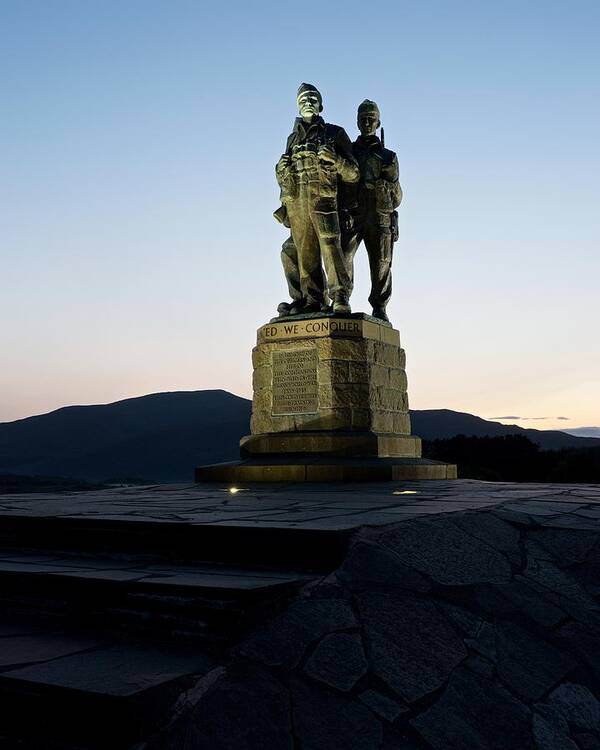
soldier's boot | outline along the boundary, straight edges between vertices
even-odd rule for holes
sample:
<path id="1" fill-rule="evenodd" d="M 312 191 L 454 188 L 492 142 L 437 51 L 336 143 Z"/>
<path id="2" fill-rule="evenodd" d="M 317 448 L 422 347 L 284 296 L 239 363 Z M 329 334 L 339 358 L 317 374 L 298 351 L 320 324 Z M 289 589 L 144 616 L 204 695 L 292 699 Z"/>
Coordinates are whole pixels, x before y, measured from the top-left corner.
<path id="1" fill-rule="evenodd" d="M 281 302 L 277 307 L 277 311 L 280 317 L 286 317 L 292 314 L 291 309 L 294 304 L 285 302 Z"/>
<path id="2" fill-rule="evenodd" d="M 307 302 L 304 300 L 300 300 L 302 301 L 297 301 L 292 304 L 288 306 L 288 315 L 295 315 L 318 312 L 322 312 L 322 304 L 318 302 Z"/>
<path id="3" fill-rule="evenodd" d="M 348 294 L 345 292 L 340 291 L 334 294 L 333 305 L 333 313 L 350 313 L 351 311 Z"/>
<path id="4" fill-rule="evenodd" d="M 390 322 L 386 312 L 385 308 L 379 307 L 374 307 L 372 313 L 373 317 L 386 322 Z"/>

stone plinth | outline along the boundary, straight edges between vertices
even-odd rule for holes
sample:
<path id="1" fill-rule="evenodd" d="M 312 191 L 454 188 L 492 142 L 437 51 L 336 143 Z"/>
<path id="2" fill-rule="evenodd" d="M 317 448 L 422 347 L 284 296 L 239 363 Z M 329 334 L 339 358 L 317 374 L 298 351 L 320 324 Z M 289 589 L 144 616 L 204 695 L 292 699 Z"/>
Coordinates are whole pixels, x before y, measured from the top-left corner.
<path id="1" fill-rule="evenodd" d="M 370 431 L 380 434 L 410 435 L 410 425 L 404 352 L 400 345 L 399 333 L 388 325 L 356 316 L 324 317 L 268 324 L 259 329 L 253 356 L 253 406 L 251 426 L 252 434 L 313 431 Z"/>
<path id="2" fill-rule="evenodd" d="M 411 434 L 404 351 L 401 347 L 399 332 L 389 324 L 360 313 L 347 315 L 316 315 L 272 321 L 258 329 L 256 346 L 253 350 L 253 403 L 250 435 L 241 439 L 241 462 L 199 468 L 196 473 L 196 481 L 310 481 L 413 478 L 447 479 L 456 477 L 456 467 L 421 459 L 421 440 Z M 404 460 L 394 465 L 393 458 Z"/>

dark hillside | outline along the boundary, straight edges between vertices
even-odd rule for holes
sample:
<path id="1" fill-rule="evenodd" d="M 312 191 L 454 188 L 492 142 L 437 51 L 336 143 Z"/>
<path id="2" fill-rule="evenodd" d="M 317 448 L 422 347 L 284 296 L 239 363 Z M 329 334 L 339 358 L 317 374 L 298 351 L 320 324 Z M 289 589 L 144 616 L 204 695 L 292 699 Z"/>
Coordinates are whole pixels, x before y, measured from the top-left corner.
<path id="1" fill-rule="evenodd" d="M 411 416 L 413 433 L 427 440 L 443 439 L 461 435 L 481 437 L 491 437 L 511 435 L 520 435 L 527 438 L 544 449 L 557 449 L 569 447 L 578 448 L 586 446 L 600 446 L 600 439 L 591 437 L 579 437 L 556 430 L 546 430 L 526 429 L 516 425 L 506 425 L 469 414 L 445 409 L 437 410 L 411 410 Z"/>
<path id="2" fill-rule="evenodd" d="M 160 393 L 103 405 L 66 407 L 47 414 L 0 425 L 0 473 L 60 476 L 96 481 L 122 477 L 137 477 L 157 481 L 171 481 L 191 479 L 194 466 L 200 463 L 209 463 L 237 458 L 239 437 L 249 431 L 250 401 L 221 390 L 209 391 Z"/>

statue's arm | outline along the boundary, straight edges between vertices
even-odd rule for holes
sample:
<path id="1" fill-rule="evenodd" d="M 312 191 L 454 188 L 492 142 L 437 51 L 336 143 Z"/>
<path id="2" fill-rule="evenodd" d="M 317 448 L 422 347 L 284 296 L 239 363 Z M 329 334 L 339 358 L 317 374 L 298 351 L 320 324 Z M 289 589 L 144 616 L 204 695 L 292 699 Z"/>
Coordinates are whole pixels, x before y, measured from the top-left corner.
<path id="1" fill-rule="evenodd" d="M 289 155 L 284 153 L 280 158 L 277 163 L 275 169 L 276 177 L 279 187 L 283 188 L 286 182 L 289 177 L 289 173 L 291 162 Z"/>
<path id="2" fill-rule="evenodd" d="M 382 165 L 381 172 L 381 177 L 385 182 L 385 186 L 389 192 L 392 205 L 394 209 L 400 205 L 402 198 L 402 190 L 399 181 L 399 168 L 396 154 L 393 154 L 393 157 L 389 163 Z"/>
<path id="3" fill-rule="evenodd" d="M 342 181 L 349 183 L 355 183 L 359 181 L 360 175 L 358 163 L 353 155 L 352 144 L 347 134 L 343 128 L 340 128 L 336 136 L 335 144 L 336 153 L 338 158 L 337 163 L 337 169 Z"/>
<path id="4" fill-rule="evenodd" d="M 279 187 L 283 189 L 287 186 L 291 177 L 291 159 L 290 155 L 291 143 L 293 137 L 291 134 L 287 139 L 285 152 L 282 155 L 275 166 L 276 177 Z"/>
<path id="5" fill-rule="evenodd" d="M 398 162 L 396 154 L 393 154 L 393 157 L 387 164 L 383 163 L 381 170 L 381 176 L 388 181 L 395 182 L 399 180 L 399 171 Z"/>

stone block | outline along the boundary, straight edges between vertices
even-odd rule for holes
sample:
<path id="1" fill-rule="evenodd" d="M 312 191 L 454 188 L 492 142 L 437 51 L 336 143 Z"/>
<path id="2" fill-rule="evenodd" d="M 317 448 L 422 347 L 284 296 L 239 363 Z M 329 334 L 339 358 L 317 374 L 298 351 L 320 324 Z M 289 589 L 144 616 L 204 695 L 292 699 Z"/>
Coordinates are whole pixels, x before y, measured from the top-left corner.
<path id="1" fill-rule="evenodd" d="M 467 656 L 466 648 L 451 626 L 446 622 L 432 602 L 406 595 L 400 595 L 387 591 L 358 593 L 356 599 L 368 646 L 369 661 L 372 671 L 406 702 L 411 703 L 419 700 L 442 687 L 454 668 Z"/>
<path id="2" fill-rule="evenodd" d="M 240 653 L 253 660 L 271 666 L 291 669 L 299 664 L 311 644 L 333 631 L 341 629 L 357 628 L 357 624 L 355 616 L 350 605 L 340 600 L 321 599 L 323 600 L 300 600 L 293 604 L 283 613 L 254 635 L 239 648 Z"/>
<path id="3" fill-rule="evenodd" d="M 404 392 L 395 389 L 390 387 L 378 387 L 371 396 L 371 401 L 374 407 L 380 409 L 388 411 L 402 412 L 406 411 L 405 405 Z M 393 431 L 393 426 L 389 431 Z"/>
<path id="4" fill-rule="evenodd" d="M 348 361 L 335 359 L 336 360 L 322 360 L 319 365 L 319 384 L 326 384 L 345 383 L 350 382 L 349 369 L 353 363 L 349 363 Z"/>
<path id="5" fill-rule="evenodd" d="M 270 352 L 266 346 L 262 345 L 258 345 L 252 349 L 252 362 L 253 368 L 256 368 L 268 365 L 270 365 Z"/>
<path id="6" fill-rule="evenodd" d="M 319 393 L 318 400 L 320 409 L 329 409 L 333 408 L 333 386 L 328 383 L 324 384 L 319 384 Z"/>
<path id="7" fill-rule="evenodd" d="M 389 373 L 389 386 L 394 389 L 402 391 L 407 391 L 407 378 L 406 373 L 403 369 L 397 368 L 390 368 Z"/>
<path id="8" fill-rule="evenodd" d="M 383 359 L 384 344 L 383 346 L 380 342 L 373 341 L 368 342 L 367 360 L 371 363 L 379 363 L 384 364 L 380 361 Z"/>
<path id="9" fill-rule="evenodd" d="M 381 332 L 380 341 L 385 344 L 391 345 L 395 347 L 400 348 L 400 339 L 399 332 L 392 328 L 381 327 Z"/>
<path id="10" fill-rule="evenodd" d="M 252 458 L 241 461 L 196 468 L 196 481 L 241 482 L 325 482 L 394 481 L 456 478 L 454 466 L 419 458 L 399 458 L 395 460 L 388 458 L 349 458 L 334 456 L 328 457 L 326 461 L 320 456 L 316 457 L 309 455 L 288 455 L 283 461 L 282 456 L 273 456 L 272 461 L 267 464 L 264 455 L 257 464 Z"/>
<path id="11" fill-rule="evenodd" d="M 411 431 L 410 415 L 407 413 L 398 413 L 393 415 L 393 427 L 392 432 L 402 435 L 410 435 Z"/>
<path id="12" fill-rule="evenodd" d="M 368 384 L 350 383 L 336 385 L 333 390 L 333 406 L 336 407 L 356 409 L 366 409 L 369 407 L 370 395 Z"/>
<path id="13" fill-rule="evenodd" d="M 262 411 L 270 413 L 272 408 L 272 388 L 259 388 L 254 391 L 253 400 L 253 411 Z"/>
<path id="14" fill-rule="evenodd" d="M 311 453 L 353 457 L 420 457 L 420 439 L 413 436 L 380 435 L 368 430 L 354 431 L 298 431 L 283 433 L 272 433 L 244 436 L 239 443 L 243 456 L 259 456 L 291 453 L 300 454 Z"/>
<path id="15" fill-rule="evenodd" d="M 337 359 L 351 361 L 361 361 L 365 359 L 367 355 L 369 342 L 362 340 L 347 340 L 339 338 L 333 338 L 329 339 L 323 338 L 317 340 L 317 348 L 320 359 L 325 360 Z"/>
<path id="16" fill-rule="evenodd" d="M 254 434 L 269 432 L 284 432 L 293 430 L 297 427 L 293 416 L 285 415 L 274 416 L 267 410 L 262 409 L 253 411 L 251 418 L 251 432 Z"/>
<path id="17" fill-rule="evenodd" d="M 319 412 L 312 414 L 299 414 L 293 415 L 294 430 L 301 431 L 323 430 L 323 416 L 321 412 L 323 410 L 319 410 Z"/>
<path id="18" fill-rule="evenodd" d="M 392 412 L 377 410 L 373 410 L 371 422 L 373 431 L 384 433 L 394 433 L 394 416 Z"/>
<path id="19" fill-rule="evenodd" d="M 251 414 L 250 423 L 250 429 L 253 434 L 257 434 L 270 431 L 272 426 L 271 418 L 261 412 L 256 411 Z"/>
<path id="20" fill-rule="evenodd" d="M 386 366 L 374 363 L 369 366 L 369 382 L 372 388 L 381 387 L 388 387 L 390 383 L 389 376 L 390 369 Z"/>
<path id="21" fill-rule="evenodd" d="M 400 368 L 400 360 L 399 349 L 394 347 L 388 346 L 386 350 L 385 358 L 386 362 L 390 368 Z"/>
<path id="22" fill-rule="evenodd" d="M 379 540 L 382 544 L 394 552 L 404 564 L 444 586 L 467 586 L 480 583 L 505 583 L 511 580 L 512 573 L 510 563 L 504 554 L 466 532 L 447 517 L 433 519 L 421 519 L 404 524 L 397 530 L 388 532 Z"/>
<path id="23" fill-rule="evenodd" d="M 324 683 L 335 689 L 344 692 L 350 691 L 358 681 L 366 674 L 368 666 L 359 634 L 335 633 L 325 637 L 318 645 L 306 664 L 304 668 L 307 674 L 316 680 Z"/>
<path id="24" fill-rule="evenodd" d="M 356 362 L 350 361 L 348 364 L 348 382 L 365 384 L 369 383 L 369 370 L 367 362 Z"/>
<path id="25" fill-rule="evenodd" d="M 434 462 L 414 464 L 397 464 L 392 467 L 392 474 L 391 478 L 395 481 L 422 480 L 448 480 L 457 479 L 457 469 L 456 465 Z"/>
<path id="26" fill-rule="evenodd" d="M 319 429 L 328 430 L 352 430 L 352 408 L 320 408 L 319 413 Z"/>
<path id="27" fill-rule="evenodd" d="M 532 635 L 516 624 L 504 623 L 496 627 L 497 669 L 500 680 L 508 686 L 514 694 L 529 702 L 534 700 L 538 700 L 563 678 L 575 665 L 575 660 L 566 652 L 562 652 L 536 635 Z"/>
<path id="28" fill-rule="evenodd" d="M 394 435 L 383 435 L 379 436 L 379 450 L 378 455 L 382 457 L 421 457 L 421 442 L 420 438 L 413 436 L 401 436 L 393 434 Z"/>
<path id="29" fill-rule="evenodd" d="M 336 573 L 338 579 L 354 592 L 363 591 L 368 593 L 376 590 L 387 591 L 399 588 L 426 594 L 432 588 L 429 580 L 411 568 L 403 564 L 393 552 L 375 543 L 364 541 L 360 541 L 353 545 L 343 564 Z"/>
<path id="30" fill-rule="evenodd" d="M 253 374 L 253 389 L 255 393 L 261 389 L 271 388 L 272 380 L 272 366 L 264 365 L 254 369 Z"/>

